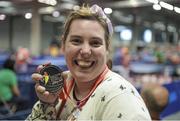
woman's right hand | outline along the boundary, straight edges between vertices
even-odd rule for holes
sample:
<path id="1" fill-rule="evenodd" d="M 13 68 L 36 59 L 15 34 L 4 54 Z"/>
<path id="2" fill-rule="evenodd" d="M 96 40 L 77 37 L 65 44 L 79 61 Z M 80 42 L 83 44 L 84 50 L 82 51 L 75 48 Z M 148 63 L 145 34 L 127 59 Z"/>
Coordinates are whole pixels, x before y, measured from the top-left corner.
<path id="1" fill-rule="evenodd" d="M 37 69 L 37 73 L 32 74 L 32 78 L 35 82 L 36 83 L 35 86 L 35 90 L 37 95 L 40 101 L 41 100 L 43 102 L 50 104 L 54 104 L 58 98 L 60 93 L 62 90 L 59 90 L 59 91 L 55 93 L 51 93 L 47 91 L 46 91 L 45 87 L 41 86 L 39 83 L 39 81 L 43 79 L 43 76 L 39 73 L 41 69 L 48 65 L 50 65 L 50 63 L 48 63 L 44 65 L 39 65 Z"/>

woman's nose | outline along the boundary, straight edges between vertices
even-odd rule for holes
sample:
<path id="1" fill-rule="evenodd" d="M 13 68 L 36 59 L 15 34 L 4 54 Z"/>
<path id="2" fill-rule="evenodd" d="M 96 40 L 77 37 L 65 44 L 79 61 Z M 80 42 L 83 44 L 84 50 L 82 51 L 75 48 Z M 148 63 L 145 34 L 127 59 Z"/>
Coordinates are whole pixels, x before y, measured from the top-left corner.
<path id="1" fill-rule="evenodd" d="M 80 51 L 80 54 L 86 57 L 90 56 L 91 54 L 91 48 L 89 44 L 83 44 Z"/>

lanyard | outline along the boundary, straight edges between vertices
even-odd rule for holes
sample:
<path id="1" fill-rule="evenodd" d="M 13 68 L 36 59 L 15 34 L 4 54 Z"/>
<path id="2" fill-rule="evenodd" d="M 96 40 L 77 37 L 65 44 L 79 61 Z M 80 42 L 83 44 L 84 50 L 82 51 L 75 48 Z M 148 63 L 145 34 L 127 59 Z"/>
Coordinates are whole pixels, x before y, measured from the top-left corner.
<path id="1" fill-rule="evenodd" d="M 89 98 L 95 90 L 100 83 L 104 80 L 105 76 L 109 70 L 107 66 L 106 66 L 104 70 L 98 77 L 95 82 L 95 83 L 92 88 L 90 92 L 89 92 L 87 96 L 80 101 L 77 102 L 77 108 L 81 109 L 86 103 L 87 102 Z M 75 79 L 71 80 L 69 85 L 68 87 L 70 88 L 67 88 L 67 86 L 66 82 L 63 90 L 63 94 L 60 94 L 61 99 L 62 97 L 62 102 L 59 110 L 57 114 L 58 118 L 59 116 L 60 115 L 65 104 L 67 100 L 67 98 L 70 98 L 72 100 L 70 97 L 70 95 L 69 95 L 72 88 L 74 84 L 74 80 Z"/>

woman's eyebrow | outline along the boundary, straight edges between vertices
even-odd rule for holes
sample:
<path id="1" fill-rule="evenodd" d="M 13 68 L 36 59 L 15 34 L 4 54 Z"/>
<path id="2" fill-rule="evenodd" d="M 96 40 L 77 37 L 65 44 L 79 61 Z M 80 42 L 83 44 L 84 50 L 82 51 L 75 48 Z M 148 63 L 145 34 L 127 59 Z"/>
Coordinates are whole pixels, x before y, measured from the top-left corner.
<path id="1" fill-rule="evenodd" d="M 91 39 L 95 40 L 102 41 L 102 38 L 98 37 L 92 37 Z"/>
<path id="2" fill-rule="evenodd" d="M 81 38 L 81 36 L 77 35 L 70 35 L 70 38 Z"/>

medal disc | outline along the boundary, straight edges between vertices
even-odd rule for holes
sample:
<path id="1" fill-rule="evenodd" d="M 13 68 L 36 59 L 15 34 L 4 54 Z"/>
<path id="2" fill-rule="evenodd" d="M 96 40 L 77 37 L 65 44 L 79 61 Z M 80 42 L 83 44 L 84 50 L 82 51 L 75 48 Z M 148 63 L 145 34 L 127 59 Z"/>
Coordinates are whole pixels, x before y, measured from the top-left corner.
<path id="1" fill-rule="evenodd" d="M 63 88 L 64 83 L 63 78 L 61 74 L 62 74 L 62 70 L 58 67 L 54 65 L 49 65 L 45 67 L 40 71 L 40 73 L 43 77 L 42 81 L 41 79 L 40 81 L 40 85 L 44 87 L 45 87 L 45 89 L 51 93 L 55 93 L 61 89 Z"/>

